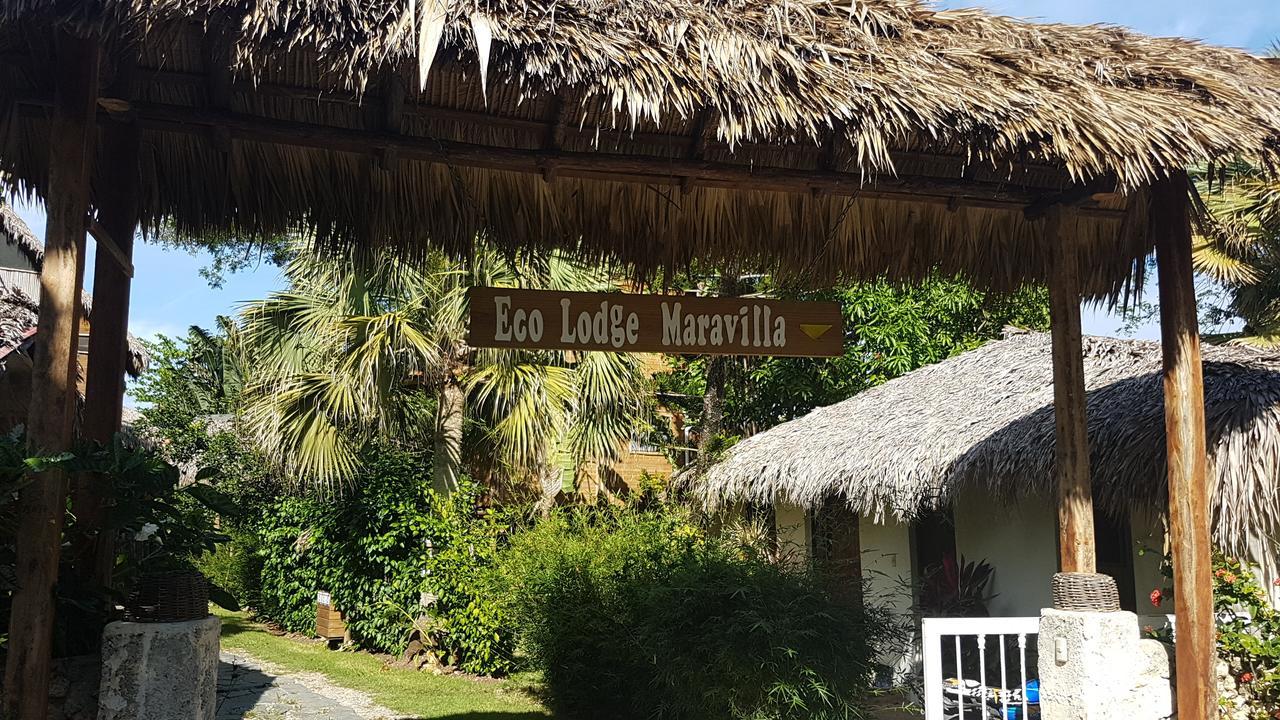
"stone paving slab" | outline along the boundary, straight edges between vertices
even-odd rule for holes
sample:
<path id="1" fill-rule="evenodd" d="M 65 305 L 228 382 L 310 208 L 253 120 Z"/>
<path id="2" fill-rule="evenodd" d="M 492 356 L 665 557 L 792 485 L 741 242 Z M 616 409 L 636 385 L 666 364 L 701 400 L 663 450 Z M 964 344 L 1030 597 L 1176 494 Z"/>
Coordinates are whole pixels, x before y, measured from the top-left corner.
<path id="1" fill-rule="evenodd" d="M 365 694 L 333 685 L 322 675 L 315 673 L 291 673 L 246 655 L 223 651 L 220 656 L 215 720 L 404 720 L 391 711 L 377 705 Z"/>

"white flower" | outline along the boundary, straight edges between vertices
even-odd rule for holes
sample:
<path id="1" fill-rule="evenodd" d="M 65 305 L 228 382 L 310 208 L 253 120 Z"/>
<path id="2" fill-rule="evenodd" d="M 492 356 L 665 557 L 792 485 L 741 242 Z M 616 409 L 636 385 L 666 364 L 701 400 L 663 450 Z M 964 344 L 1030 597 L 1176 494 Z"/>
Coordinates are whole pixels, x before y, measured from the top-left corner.
<path id="1" fill-rule="evenodd" d="M 137 541 L 146 541 L 158 531 L 158 525 L 151 523 L 145 523 L 142 527 L 135 535 L 134 538 Z"/>

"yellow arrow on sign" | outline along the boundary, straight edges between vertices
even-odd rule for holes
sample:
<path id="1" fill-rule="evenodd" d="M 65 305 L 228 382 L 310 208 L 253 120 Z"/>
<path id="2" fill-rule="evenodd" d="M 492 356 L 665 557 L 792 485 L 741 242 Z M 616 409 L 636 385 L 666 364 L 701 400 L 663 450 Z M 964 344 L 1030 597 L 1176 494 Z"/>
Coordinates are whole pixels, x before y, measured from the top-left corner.
<path id="1" fill-rule="evenodd" d="M 812 339 L 816 340 L 820 338 L 824 335 L 831 329 L 832 325 L 828 324 L 800 324 L 801 330 Z"/>

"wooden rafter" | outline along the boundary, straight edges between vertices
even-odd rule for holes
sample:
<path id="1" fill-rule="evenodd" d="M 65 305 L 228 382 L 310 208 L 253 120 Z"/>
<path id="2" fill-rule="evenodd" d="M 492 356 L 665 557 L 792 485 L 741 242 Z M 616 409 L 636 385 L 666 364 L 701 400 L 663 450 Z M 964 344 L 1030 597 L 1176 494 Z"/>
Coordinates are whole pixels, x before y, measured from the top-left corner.
<path id="1" fill-rule="evenodd" d="M 129 111 L 144 130 L 231 138 L 235 140 L 363 154 L 377 154 L 390 149 L 404 159 L 485 169 L 540 174 L 552 166 L 558 176 L 660 185 L 760 190 L 793 193 L 822 193 L 863 198 L 1022 211 L 1044 197 L 1044 191 L 1020 187 L 1015 184 L 956 180 L 940 177 L 903 175 L 866 180 L 854 173 L 756 166 L 708 160 L 693 160 L 618 153 L 504 148 L 455 141 L 273 119 L 206 108 L 138 102 Z M 1120 219 L 1126 212 L 1084 204 L 1076 212 L 1086 216 Z M 27 97 L 18 104 L 38 117 L 48 100 Z M 536 124 L 545 134 L 546 122 Z"/>

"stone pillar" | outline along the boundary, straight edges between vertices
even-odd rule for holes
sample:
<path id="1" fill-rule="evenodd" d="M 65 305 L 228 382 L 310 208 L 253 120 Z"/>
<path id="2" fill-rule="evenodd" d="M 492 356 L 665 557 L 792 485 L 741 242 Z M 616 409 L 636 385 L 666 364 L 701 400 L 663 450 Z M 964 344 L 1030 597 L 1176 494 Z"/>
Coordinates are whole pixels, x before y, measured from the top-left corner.
<path id="1" fill-rule="evenodd" d="M 101 677 L 98 720 L 212 720 L 215 714 L 220 625 L 219 618 L 211 616 L 199 620 L 177 623 L 150 623 L 116 622 L 109 624 L 103 632 Z"/>
<path id="2" fill-rule="evenodd" d="M 1087 612 L 1044 609 L 1041 616 L 1038 643 L 1041 714 L 1042 720 L 1158 720 L 1172 715 L 1171 664 L 1165 646 L 1155 640 L 1141 640 L 1137 616 L 1129 612 Z"/>

